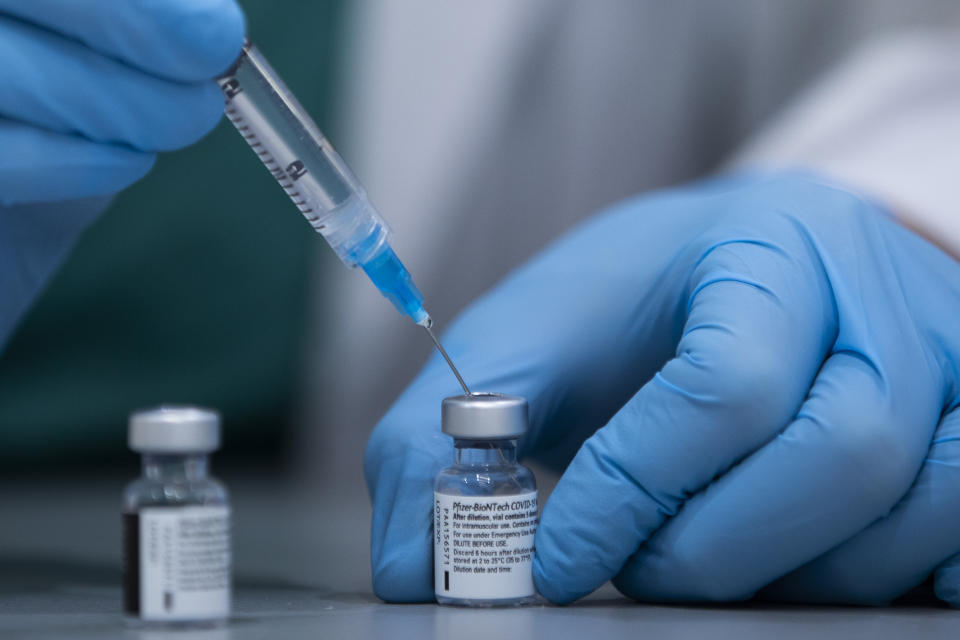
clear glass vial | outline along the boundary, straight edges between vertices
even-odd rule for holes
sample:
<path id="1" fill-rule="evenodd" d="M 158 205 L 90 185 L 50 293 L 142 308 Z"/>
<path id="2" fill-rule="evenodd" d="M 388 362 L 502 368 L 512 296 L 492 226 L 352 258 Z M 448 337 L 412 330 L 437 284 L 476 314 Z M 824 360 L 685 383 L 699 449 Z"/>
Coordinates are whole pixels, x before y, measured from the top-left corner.
<path id="1" fill-rule="evenodd" d="M 525 399 L 501 394 L 472 394 L 445 398 L 442 403 L 442 431 L 454 438 L 454 463 L 440 472 L 435 481 L 433 525 L 435 568 L 435 595 L 439 604 L 479 607 L 529 604 L 536 599 L 532 576 L 533 541 L 538 520 L 537 488 L 533 472 L 517 462 L 517 440 L 528 428 L 528 407 Z"/>
<path id="2" fill-rule="evenodd" d="M 125 487 L 122 498 L 124 545 L 124 611 L 130 618 L 156 625 L 215 625 L 229 618 L 231 595 L 230 509 L 228 493 L 224 485 L 209 475 L 209 454 L 220 447 L 220 416 L 214 411 L 190 406 L 164 406 L 131 414 L 129 422 L 128 440 L 130 448 L 142 454 L 142 475 Z"/>

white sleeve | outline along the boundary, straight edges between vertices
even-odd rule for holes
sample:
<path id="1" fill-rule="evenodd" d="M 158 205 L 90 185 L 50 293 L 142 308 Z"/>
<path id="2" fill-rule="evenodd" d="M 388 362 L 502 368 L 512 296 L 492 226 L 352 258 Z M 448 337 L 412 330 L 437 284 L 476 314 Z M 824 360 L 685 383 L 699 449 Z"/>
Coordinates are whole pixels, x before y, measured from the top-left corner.
<path id="1" fill-rule="evenodd" d="M 960 259 L 960 29 L 933 31 L 920 31 L 874 40 L 858 50 L 743 146 L 732 158 L 727 169 L 760 169 L 799 168 L 812 170 L 886 204 L 899 219 Z"/>

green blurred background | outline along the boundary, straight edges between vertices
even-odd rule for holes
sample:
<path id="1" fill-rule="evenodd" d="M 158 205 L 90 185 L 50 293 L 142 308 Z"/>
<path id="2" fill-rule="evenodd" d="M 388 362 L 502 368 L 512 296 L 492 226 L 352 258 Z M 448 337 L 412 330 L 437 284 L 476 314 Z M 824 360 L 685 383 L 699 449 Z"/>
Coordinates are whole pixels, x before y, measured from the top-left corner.
<path id="1" fill-rule="evenodd" d="M 162 155 L 148 177 L 119 195 L 97 223 L 89 229 L 0 356 L 0 470 L 19 472 L 45 461 L 69 465 L 98 465 L 131 457 L 125 442 L 126 417 L 131 410 L 161 403 L 190 403 L 214 407 L 222 411 L 228 431 L 221 460 L 267 465 L 282 464 L 292 422 L 306 328 L 312 257 L 319 240 L 225 119 L 206 139 L 186 150 Z M 240 0 L 248 19 L 248 33 L 321 127 L 337 144 L 331 93 L 336 84 L 337 55 L 343 15 L 343 2 Z"/>

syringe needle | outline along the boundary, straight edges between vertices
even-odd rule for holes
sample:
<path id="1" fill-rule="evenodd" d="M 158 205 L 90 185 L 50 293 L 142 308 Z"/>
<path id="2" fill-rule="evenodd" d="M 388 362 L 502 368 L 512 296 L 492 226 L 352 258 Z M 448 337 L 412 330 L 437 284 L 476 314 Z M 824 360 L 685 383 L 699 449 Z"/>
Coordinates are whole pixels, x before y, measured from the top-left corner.
<path id="1" fill-rule="evenodd" d="M 421 324 L 425 329 L 450 368 L 467 396 L 472 395 L 464 380 L 441 344 L 435 335 L 432 330 L 432 320 Z"/>

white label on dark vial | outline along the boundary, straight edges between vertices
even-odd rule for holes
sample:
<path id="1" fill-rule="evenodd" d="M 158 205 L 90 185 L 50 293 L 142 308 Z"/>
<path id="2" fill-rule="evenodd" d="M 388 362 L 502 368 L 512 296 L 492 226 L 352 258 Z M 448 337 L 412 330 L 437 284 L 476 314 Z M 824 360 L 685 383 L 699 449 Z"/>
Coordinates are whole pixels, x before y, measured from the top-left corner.
<path id="1" fill-rule="evenodd" d="M 533 595 L 532 564 L 538 515 L 537 492 L 506 496 L 476 497 L 435 493 L 434 522 L 435 593 L 441 597 L 493 600 L 519 598 Z"/>
<path id="2" fill-rule="evenodd" d="M 140 618 L 147 620 L 194 620 L 224 618 L 230 613 L 230 512 L 227 506 L 188 506 L 175 507 L 144 508 L 139 511 L 140 543 Z"/>

